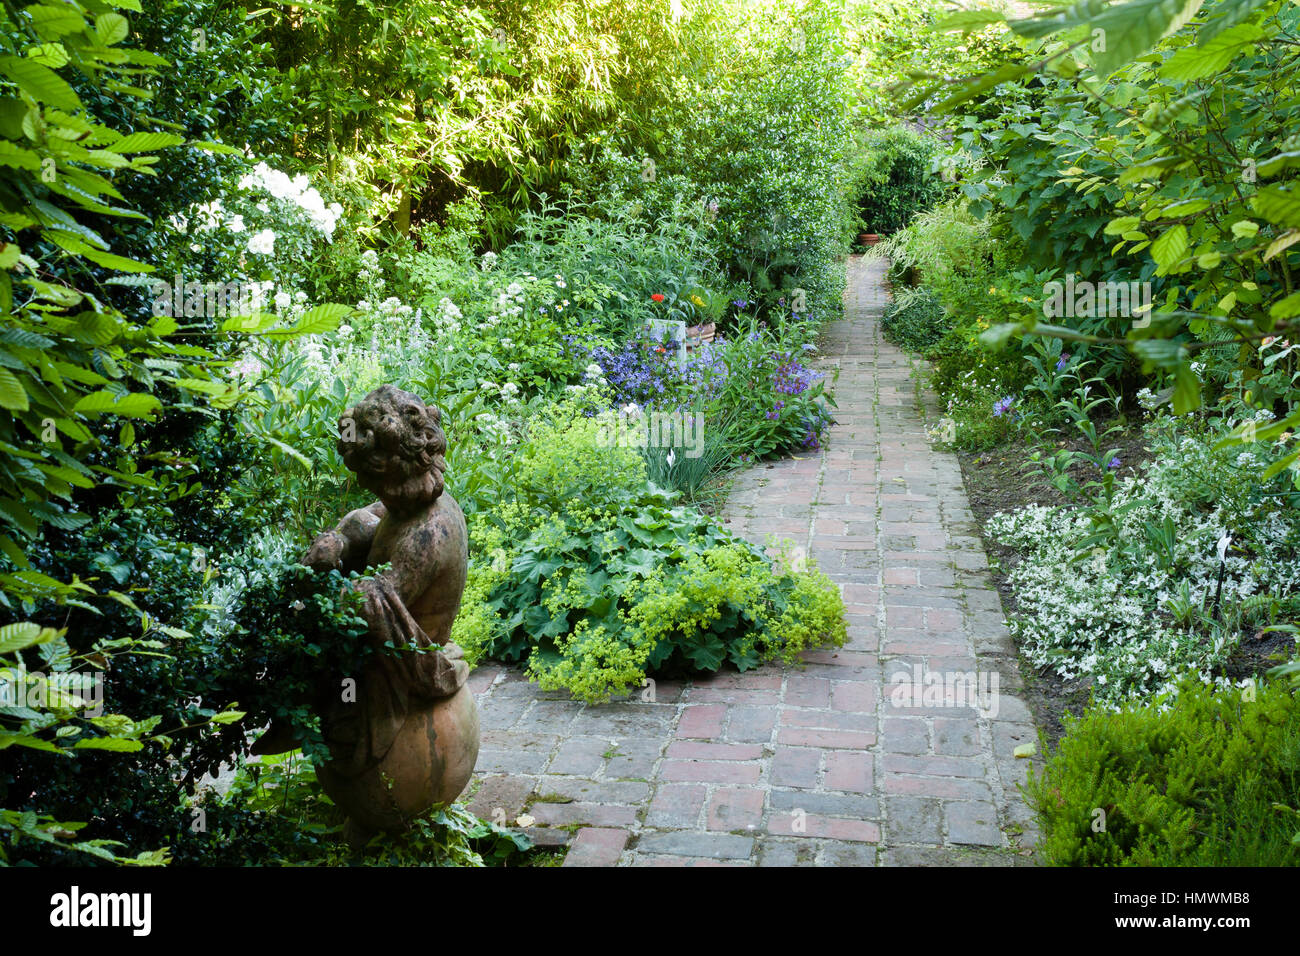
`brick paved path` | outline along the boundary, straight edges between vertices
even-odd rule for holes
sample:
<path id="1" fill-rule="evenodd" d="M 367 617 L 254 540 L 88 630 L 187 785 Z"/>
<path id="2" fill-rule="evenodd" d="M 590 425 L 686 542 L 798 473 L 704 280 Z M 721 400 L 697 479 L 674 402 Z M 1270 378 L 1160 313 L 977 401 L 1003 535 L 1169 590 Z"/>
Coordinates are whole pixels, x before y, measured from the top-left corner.
<path id="1" fill-rule="evenodd" d="M 1029 817 L 1014 784 L 1024 779 L 1027 761 L 1013 757 L 1014 748 L 1037 738 L 1022 700 L 1015 656 L 954 457 L 928 443 L 922 417 L 935 418 L 932 397 L 917 388 L 908 356 L 881 340 L 877 318 L 885 301 L 881 264 L 852 259 L 844 320 L 827 327 L 819 365 L 835 383 L 839 419 L 823 452 L 752 469 L 736 479 L 725 513 L 735 531 L 761 543 L 770 535 L 794 540 L 842 587 L 850 636 L 845 648 L 807 653 L 805 670 L 774 665 L 679 684 L 657 683 L 653 703 L 638 698 L 591 707 L 534 689 L 515 667 L 485 666 L 472 675 L 482 714 L 483 736 L 472 809 L 482 816 L 510 819 L 525 811 L 537 821 L 529 832 L 541 843 L 569 842 L 565 865 L 923 865 L 1028 863 Z M 929 674 L 948 678 L 949 689 L 909 694 Z M 993 699 L 965 694 L 967 687 L 1000 692 Z M 953 683 L 975 674 L 979 684 Z"/>

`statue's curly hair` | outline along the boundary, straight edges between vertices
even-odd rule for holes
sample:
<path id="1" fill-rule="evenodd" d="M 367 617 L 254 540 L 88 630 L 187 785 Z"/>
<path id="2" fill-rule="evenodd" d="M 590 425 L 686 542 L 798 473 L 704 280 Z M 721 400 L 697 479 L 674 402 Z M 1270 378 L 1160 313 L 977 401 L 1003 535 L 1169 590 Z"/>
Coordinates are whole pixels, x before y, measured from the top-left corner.
<path id="1" fill-rule="evenodd" d="M 433 501 L 442 493 L 444 485 L 446 438 L 440 426 L 441 414 L 436 405 L 427 404 L 415 395 L 390 385 L 383 385 L 369 393 L 363 400 L 345 411 L 339 420 L 338 451 L 347 467 L 356 473 L 362 486 L 379 495 L 388 507 L 412 508 Z"/>

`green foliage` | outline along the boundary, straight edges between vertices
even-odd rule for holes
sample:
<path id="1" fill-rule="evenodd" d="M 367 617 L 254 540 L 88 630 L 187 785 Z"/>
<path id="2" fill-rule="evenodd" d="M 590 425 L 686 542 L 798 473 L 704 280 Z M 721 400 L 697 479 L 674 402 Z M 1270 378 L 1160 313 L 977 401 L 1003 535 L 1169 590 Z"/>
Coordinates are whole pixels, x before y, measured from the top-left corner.
<path id="1" fill-rule="evenodd" d="M 895 297 L 881 316 L 881 329 L 887 340 L 912 351 L 924 353 L 941 340 L 951 328 L 944 310 L 932 292 L 926 289 L 904 290 Z"/>
<path id="2" fill-rule="evenodd" d="M 231 842 L 245 830 L 223 829 L 225 822 L 258 815 L 274 823 L 273 839 L 247 846 L 231 861 L 240 865 L 279 865 L 456 866 L 466 867 L 547 865 L 547 855 L 537 852 L 525 834 L 476 817 L 459 804 L 436 808 L 413 822 L 407 833 L 374 838 L 359 852 L 353 851 L 343 839 L 343 814 L 320 792 L 313 763 L 296 751 L 239 766 L 227 794 L 205 800 L 210 848 L 202 861 L 209 864 L 239 850 Z"/>
<path id="3" fill-rule="evenodd" d="M 955 142 L 961 145 L 957 154 L 969 168 L 960 187 L 974 215 L 981 217 L 993 210 L 999 211 L 999 234 L 1013 234 L 1020 240 L 1024 263 L 1043 270 L 1068 263 L 1071 271 L 1096 280 L 1137 272 L 1143 263 L 1127 256 L 1118 256 L 1111 244 L 1097 241 L 1124 189 L 1111 179 L 1129 158 L 1118 151 L 1126 148 L 1108 132 L 1125 121 L 1126 111 L 1078 96 L 1066 81 L 1045 81 L 1042 91 L 1048 94 L 1041 102 L 1009 103 L 998 115 L 981 121 L 965 116 Z"/>
<path id="4" fill-rule="evenodd" d="M 955 82 L 1009 62 L 1016 63 L 1023 59 L 1025 43 L 1012 34 L 979 28 L 1002 17 L 985 9 L 962 11 L 974 25 L 966 34 L 951 30 L 936 32 L 937 26 L 953 18 L 953 6 L 936 0 L 849 0 L 845 22 L 845 43 L 852 58 L 849 72 L 857 111 L 862 122 L 880 127 L 896 123 L 900 115 L 916 115 L 912 110 L 901 111 L 895 96 L 899 89 L 921 77 L 931 81 L 945 79 Z M 1017 91 L 1005 86 L 971 95 L 965 110 L 981 116 L 995 115 Z"/>
<path id="5" fill-rule="evenodd" d="M 1300 705 L 1289 690 L 1267 684 L 1247 695 L 1241 689 L 1217 692 L 1191 681 L 1167 707 L 1133 706 L 1116 713 L 1092 709 L 1070 726 L 1040 775 L 1032 773 L 1025 791 L 1043 829 L 1043 851 L 1051 864 L 1073 866 L 1292 866 L 1300 864 L 1300 745 Z"/>
<path id="6" fill-rule="evenodd" d="M 872 131 L 864 135 L 851 189 L 856 198 L 857 229 L 866 233 L 891 234 L 907 226 L 914 216 L 933 205 L 943 193 L 943 182 L 933 165 L 937 149 L 935 141 L 901 125 L 881 131 Z"/>
<path id="7" fill-rule="evenodd" d="M 133 720 L 123 714 L 104 712 L 103 663 L 157 646 L 157 642 L 125 640 L 100 644 L 93 655 L 73 655 L 61 631 L 24 621 L 0 626 L 0 747 L 11 767 L 23 763 L 69 765 L 90 754 L 128 754 L 167 739 L 154 733 L 161 719 Z M 83 837 L 87 822 L 65 822 L 48 813 L 25 807 L 18 809 L 0 809 L 0 865 L 13 865 L 47 849 L 69 855 L 83 863 L 89 858 L 124 865 L 159 865 L 169 861 L 166 849 L 147 850 L 130 855 L 126 842 L 100 837 Z M 28 669 L 27 658 L 39 654 L 41 668 Z M 0 798 L 8 797 L 8 780 L 0 777 Z M 99 684 L 89 668 L 98 664 Z"/>
<path id="8" fill-rule="evenodd" d="M 1295 595 L 1300 581 L 1300 528 L 1296 496 L 1280 478 L 1261 486 L 1256 475 L 1282 452 L 1263 441 L 1249 447 L 1213 447 L 1228 426 L 1223 422 L 1203 431 L 1165 421 L 1147 435 L 1156 457 L 1134 476 L 1116 479 L 1106 463 L 1117 453 L 1096 433 L 1090 453 L 1070 455 L 1092 475 L 1078 505 L 1033 506 L 992 518 L 987 529 L 990 536 L 1024 555 L 1007 573 L 1019 607 L 1010 623 L 1028 660 L 1066 680 L 1092 679 L 1096 701 L 1112 706 L 1166 692 L 1190 669 L 1206 682 L 1227 683 L 1221 667 L 1261 623 L 1257 612 L 1247 612 L 1247 601 L 1258 596 L 1276 603 L 1282 623 L 1292 623 Z M 1095 382 L 1092 396 L 1075 397 L 1071 417 L 1091 430 L 1096 410 L 1081 403 L 1098 399 Z M 1231 544 L 1221 560 L 1217 548 L 1226 536 Z"/>
<path id="9" fill-rule="evenodd" d="M 839 15 L 830 5 L 813 0 L 792 9 L 771 2 L 727 9 L 712 17 L 692 16 L 682 38 L 692 69 L 674 78 L 663 102 L 646 119 L 655 136 L 651 143 L 593 145 L 594 185 L 583 194 L 631 196 L 652 219 L 693 206 L 715 220 L 717 257 L 732 277 L 750 284 L 763 312 L 791 314 L 795 288 L 805 291 L 803 315 L 821 320 L 839 313 L 844 273 L 838 263 L 851 218 L 846 192 L 850 138 Z"/>
<path id="10" fill-rule="evenodd" d="M 145 153 L 183 141 L 169 133 L 134 133 L 126 135 L 93 120 L 76 92 L 56 70 L 112 75 L 128 62 L 148 76 L 161 59 L 141 51 L 113 49 L 125 35 L 127 20 L 106 4 L 93 4 L 84 16 L 57 5 L 33 4 L 21 14 L 4 12 L 0 27 L 0 160 L 9 170 L 0 189 L 0 342 L 0 448 L 5 453 L 0 470 L 0 548 L 20 569 L 28 566 L 16 541 L 32 539 L 47 521 L 72 529 L 88 520 L 69 506 L 75 488 L 91 488 L 106 475 L 136 470 L 125 462 L 87 461 L 98 442 L 90 427 L 104 415 L 126 419 L 151 419 L 162 405 L 151 392 L 156 379 L 209 378 L 201 369 L 175 362 L 176 376 L 162 375 L 144 363 L 174 354 L 159 340 L 177 327 L 135 324 L 110 305 L 102 283 L 93 295 L 78 289 L 68 273 L 84 276 L 94 266 L 144 273 L 151 267 L 116 255 L 100 233 L 84 223 L 91 217 L 141 217 L 121 204 L 122 193 L 108 176 L 119 169 L 146 175 L 154 158 Z M 8 575 L 3 591 L 31 595 L 41 588 Z"/>
<path id="11" fill-rule="evenodd" d="M 1076 90 L 1053 113 L 992 137 L 1009 147 L 1009 163 L 1029 176 L 1010 185 L 1012 203 L 1059 163 L 1058 183 L 1047 190 L 1047 202 L 1063 202 L 1072 212 L 1063 227 L 1046 226 L 1050 246 L 1085 254 L 1086 264 L 1107 265 L 1097 246 L 1083 247 L 1103 217 L 1113 245 L 1106 255 L 1139 263 L 1140 276 L 1154 278 L 1161 294 L 1150 319 L 1099 332 L 1043 325 L 1031 319 L 990 332 L 999 340 L 1019 330 L 1126 346 L 1144 367 L 1172 377 L 1172 406 L 1180 414 L 1201 404 L 1202 383 L 1190 367 L 1197 352 L 1232 340 L 1248 347 L 1293 326 L 1294 311 L 1290 277 L 1294 256 L 1291 235 L 1300 225 L 1292 185 L 1291 142 L 1278 134 L 1295 108 L 1297 58 L 1294 37 L 1300 17 L 1292 3 L 1224 0 L 1198 16 L 1200 4 L 1169 0 L 1140 0 L 1132 3 L 1073 6 L 1064 16 L 1012 21 L 1012 29 L 1024 36 L 1043 39 L 1047 56 L 1037 64 L 1012 64 L 980 78 L 944 102 L 942 109 L 959 106 L 963 96 L 1000 81 L 1027 80 L 1039 70 L 1052 70 Z M 1023 138 L 1050 124 L 1060 129 L 1038 138 L 1052 149 L 1022 148 Z M 1031 199 L 1021 233 L 1029 236 L 1039 228 L 1032 220 L 1047 207 Z M 1222 87 L 1219 96 L 1208 96 L 1204 81 L 1214 76 Z M 1206 129 L 1221 148 L 1207 148 Z M 933 84 L 916 95 L 933 96 L 938 88 Z M 1071 239 L 1069 219 L 1080 222 Z M 1061 187 L 1069 187 L 1078 195 L 1067 198 Z"/>
<path id="12" fill-rule="evenodd" d="M 727 661 L 744 671 L 775 655 L 792 659 L 802 647 L 843 641 L 845 633 L 838 591 L 822 574 L 778 570 L 756 549 L 698 512 L 672 503 L 672 496 L 647 483 L 642 458 L 635 449 L 601 447 L 598 422 L 579 416 L 538 426 L 521 454 L 517 497 L 473 528 L 474 555 L 467 590 L 495 613 L 477 612 L 457 618 L 452 636 L 470 655 L 529 661 L 529 673 L 547 689 L 565 688 L 583 700 L 600 701 L 640 685 L 646 674 L 662 670 L 715 671 Z"/>
<path id="13" fill-rule="evenodd" d="M 402 5 L 352 2 L 298 12 L 267 12 L 262 39 L 269 54 L 259 70 L 267 136 L 255 145 L 264 150 L 298 154 L 342 184 L 360 207 L 371 207 L 402 236 L 422 220 L 441 219 L 446 206 L 465 196 L 483 200 L 489 232 L 499 244 L 536 192 L 555 193 L 575 149 L 611 124 L 624 127 L 617 137 L 632 137 L 680 58 L 680 27 L 661 3 L 637 2 L 593 7 L 566 0 L 522 4 L 514 0 L 492 0 L 477 7 L 423 2 Z M 696 13 L 707 21 L 708 4 Z"/>

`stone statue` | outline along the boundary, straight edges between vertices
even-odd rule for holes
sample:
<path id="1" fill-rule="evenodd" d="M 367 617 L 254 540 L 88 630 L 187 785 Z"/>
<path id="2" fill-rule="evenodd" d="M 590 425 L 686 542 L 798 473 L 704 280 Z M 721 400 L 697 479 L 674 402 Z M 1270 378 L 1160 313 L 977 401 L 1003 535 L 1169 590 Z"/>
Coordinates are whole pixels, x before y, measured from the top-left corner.
<path id="1" fill-rule="evenodd" d="M 376 830 L 399 831 L 433 805 L 450 803 L 466 788 L 475 765 L 479 744 L 478 712 L 466 680 L 468 668 L 450 634 L 467 578 L 468 538 L 464 515 L 455 500 L 443 491 L 446 443 L 438 408 L 407 392 L 385 384 L 340 417 L 338 450 L 362 487 L 378 495 L 379 501 L 347 514 L 336 528 L 317 537 L 302 562 L 316 570 L 337 569 L 346 573 L 385 564 L 389 569 L 359 582 L 372 652 L 355 676 L 355 700 L 334 679 L 318 701 L 323 733 L 332 759 L 316 769 L 325 793 L 348 814 L 349 839 L 356 845 Z M 275 753 L 274 726 L 253 752 Z"/>

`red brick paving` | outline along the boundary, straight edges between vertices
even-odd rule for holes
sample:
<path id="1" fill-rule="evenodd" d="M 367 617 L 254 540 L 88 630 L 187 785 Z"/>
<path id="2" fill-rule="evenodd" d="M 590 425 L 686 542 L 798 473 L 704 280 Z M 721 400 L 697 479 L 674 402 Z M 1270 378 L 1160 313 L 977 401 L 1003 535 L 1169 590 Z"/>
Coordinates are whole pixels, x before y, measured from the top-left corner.
<path id="1" fill-rule="evenodd" d="M 1015 783 L 1024 779 L 1026 761 L 1013 758 L 1014 743 L 1036 737 L 1023 702 L 1014 654 L 954 456 L 929 442 L 924 425 L 939 420 L 932 396 L 913 382 L 913 360 L 881 339 L 877 319 L 884 304 L 883 263 L 851 259 L 845 317 L 826 328 L 818 365 L 834 382 L 838 420 L 824 449 L 749 470 L 735 479 L 725 514 L 733 530 L 763 544 L 771 536 L 794 540 L 842 588 L 850 629 L 845 648 L 809 651 L 806 670 L 769 665 L 746 673 L 726 672 L 683 684 L 659 683 L 653 702 L 639 700 L 589 707 L 522 685 L 519 668 L 485 666 L 472 675 L 485 729 L 474 812 L 512 821 L 524 810 L 534 817 L 529 832 L 549 844 L 568 839 L 567 866 L 653 865 L 951 865 L 956 848 L 982 853 L 981 862 L 1024 863 L 1034 835 Z M 996 690 L 989 698 L 961 691 Z"/>

